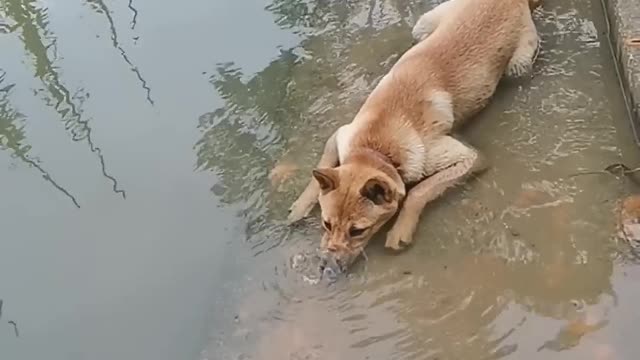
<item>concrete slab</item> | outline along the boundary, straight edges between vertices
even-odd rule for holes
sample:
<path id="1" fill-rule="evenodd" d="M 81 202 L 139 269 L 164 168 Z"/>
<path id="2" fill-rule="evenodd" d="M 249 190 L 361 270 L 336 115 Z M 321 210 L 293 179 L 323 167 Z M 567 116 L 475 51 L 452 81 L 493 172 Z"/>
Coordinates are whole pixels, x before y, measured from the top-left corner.
<path id="1" fill-rule="evenodd" d="M 609 35 L 617 62 L 622 84 L 630 111 L 633 125 L 637 140 L 640 132 L 640 1 L 636 0 L 603 0 L 605 9 L 609 23 Z"/>

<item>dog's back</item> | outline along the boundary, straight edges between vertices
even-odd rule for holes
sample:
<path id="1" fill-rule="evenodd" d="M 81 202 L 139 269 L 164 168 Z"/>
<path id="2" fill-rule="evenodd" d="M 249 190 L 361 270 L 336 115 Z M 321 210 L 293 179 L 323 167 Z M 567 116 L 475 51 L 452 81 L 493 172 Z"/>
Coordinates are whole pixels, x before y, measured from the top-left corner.
<path id="1" fill-rule="evenodd" d="M 445 20 L 431 37 L 416 47 L 416 57 L 432 58 L 435 66 L 439 68 L 444 87 L 452 96 L 454 104 L 454 113 L 457 121 L 469 117 L 485 106 L 494 91 L 518 45 L 523 15 L 528 13 L 528 5 L 526 0 L 453 0 L 460 2 L 456 11 L 451 13 L 451 17 Z"/>
<path id="2" fill-rule="evenodd" d="M 434 32 L 405 53 L 371 95 L 363 108 L 363 113 L 384 112 L 379 122 L 387 123 L 395 118 L 402 118 L 411 121 L 425 132 L 449 132 L 454 124 L 442 124 L 431 116 L 428 109 L 430 92 L 439 92 L 450 99 L 456 123 L 468 118 L 483 108 L 491 97 L 518 45 L 523 27 L 524 16 L 529 16 L 530 6 L 538 6 L 525 0 L 448 0 L 456 3 Z M 444 106 L 444 102 L 434 106 Z"/>

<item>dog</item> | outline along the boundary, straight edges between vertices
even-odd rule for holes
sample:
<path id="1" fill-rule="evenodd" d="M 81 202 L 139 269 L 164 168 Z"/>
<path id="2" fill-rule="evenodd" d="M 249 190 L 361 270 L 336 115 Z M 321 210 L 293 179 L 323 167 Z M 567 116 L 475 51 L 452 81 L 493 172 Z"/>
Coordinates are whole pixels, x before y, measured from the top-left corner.
<path id="1" fill-rule="evenodd" d="M 451 187 L 486 168 L 483 158 L 477 150 L 452 136 L 453 131 L 484 108 L 492 97 L 502 77 L 520 77 L 531 72 L 540 41 L 531 13 L 542 0 L 448 0 L 421 16 L 412 31 L 416 44 L 403 54 L 370 94 L 351 123 L 340 127 L 326 142 L 322 156 L 312 174 L 311 181 L 289 210 L 288 222 L 292 224 L 307 216 L 316 204 L 320 203 L 324 233 L 320 246 L 326 259 L 341 273 L 359 257 L 374 234 L 397 213 L 397 218 L 386 238 L 385 247 L 399 251 L 411 244 L 423 208 Z"/>

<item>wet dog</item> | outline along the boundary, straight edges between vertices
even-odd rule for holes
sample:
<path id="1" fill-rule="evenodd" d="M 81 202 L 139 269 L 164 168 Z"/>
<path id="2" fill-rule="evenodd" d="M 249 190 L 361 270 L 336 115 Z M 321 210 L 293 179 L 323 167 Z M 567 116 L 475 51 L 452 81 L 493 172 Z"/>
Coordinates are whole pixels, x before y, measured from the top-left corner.
<path id="1" fill-rule="evenodd" d="M 316 203 L 320 204 L 324 231 L 321 247 L 334 270 L 343 271 L 360 255 L 371 238 L 389 220 L 397 214 L 397 219 L 386 238 L 386 247 L 399 250 L 411 243 L 421 213 L 426 204 L 466 177 L 484 168 L 482 158 L 477 150 L 451 136 L 454 129 L 486 106 L 503 76 L 518 77 L 530 72 L 539 44 L 539 38 L 530 12 L 539 5 L 540 0 L 449 0 L 422 15 L 411 32 L 417 43 L 402 56 L 371 93 L 351 123 L 339 128 L 329 139 L 309 185 L 290 208 L 289 221 L 295 222 L 308 215 Z"/>

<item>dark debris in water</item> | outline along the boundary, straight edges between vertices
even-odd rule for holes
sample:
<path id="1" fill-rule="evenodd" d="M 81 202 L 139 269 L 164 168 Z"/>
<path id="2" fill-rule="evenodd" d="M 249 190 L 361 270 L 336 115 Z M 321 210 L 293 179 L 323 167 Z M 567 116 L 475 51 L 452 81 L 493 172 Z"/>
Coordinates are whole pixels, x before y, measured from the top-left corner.
<path id="1" fill-rule="evenodd" d="M 16 337 L 19 337 L 19 332 L 18 327 L 16 322 L 12 320 L 11 320 L 7 323 L 13 326 L 14 332 Z M 3 305 L 4 303 L 2 299 L 0 299 L 0 319 L 2 318 L 3 312 Z"/>
<path id="2" fill-rule="evenodd" d="M 514 237 L 519 237 L 521 235 L 519 231 L 516 229 L 512 227 L 508 227 L 510 234 Z"/>
<path id="3" fill-rule="evenodd" d="M 633 181 L 637 181 L 631 176 L 640 172 L 640 167 L 635 168 L 631 168 L 621 163 L 615 163 L 610 165 L 609 165 L 602 170 L 590 171 L 583 171 L 571 174 L 569 177 L 571 178 L 579 176 L 588 175 L 605 175 L 624 176 L 631 177 Z"/>
<path id="4" fill-rule="evenodd" d="M 11 320 L 12 321 L 8 321 L 9 324 L 13 326 L 15 335 L 17 337 L 19 337 L 19 332 L 18 327 L 16 322 Z"/>

